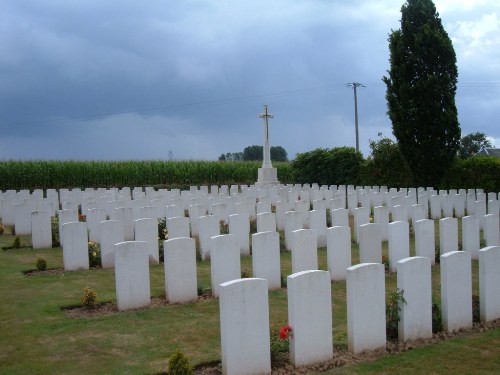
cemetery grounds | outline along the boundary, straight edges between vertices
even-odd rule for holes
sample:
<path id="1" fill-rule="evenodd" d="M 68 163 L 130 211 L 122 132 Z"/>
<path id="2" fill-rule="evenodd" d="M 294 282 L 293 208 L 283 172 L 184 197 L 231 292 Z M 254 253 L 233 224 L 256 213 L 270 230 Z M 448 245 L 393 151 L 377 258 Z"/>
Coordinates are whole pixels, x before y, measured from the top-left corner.
<path id="1" fill-rule="evenodd" d="M 84 287 L 89 286 L 97 292 L 98 303 L 115 302 L 114 270 L 95 269 L 67 272 L 62 271 L 63 263 L 61 248 L 35 250 L 23 247 L 19 249 L 0 250 L 0 374 L 159 374 L 167 371 L 168 357 L 179 348 L 195 366 L 204 365 L 214 368 L 220 361 L 219 305 L 215 298 L 200 298 L 198 302 L 181 305 L 167 305 L 164 301 L 164 268 L 162 264 L 150 266 L 152 307 L 126 312 L 118 312 L 112 306 L 99 314 L 69 316 L 81 303 Z M 461 335 L 435 343 L 388 355 L 358 357 L 347 354 L 346 290 L 344 282 L 333 282 L 332 287 L 333 313 L 333 336 L 335 353 L 345 353 L 350 365 L 327 370 L 325 374 L 350 374 L 373 373 L 395 374 L 408 373 L 448 374 L 452 372 L 459 374 L 500 374 L 500 328 L 493 328 L 480 333 Z M 287 321 L 287 289 L 269 292 L 270 318 L 271 330 L 277 332 Z M 206 291 L 210 286 L 210 265 L 208 261 L 198 261 L 197 266 L 199 290 Z M 58 269 L 39 274 L 27 275 L 24 272 L 35 268 L 36 261 L 40 256 L 46 260 L 49 268 Z M 291 253 L 281 253 L 281 269 L 284 276 L 291 274 Z M 439 266 L 432 269 L 433 281 L 433 298 L 439 301 Z M 0 247 L 10 247 L 15 239 L 7 227 L 0 239 Z M 386 274 L 386 293 L 396 290 L 396 274 Z M 241 271 L 251 276 L 252 265 L 250 257 L 241 257 Z M 473 293 L 478 295 L 478 262 L 473 260 Z M 318 251 L 319 269 L 327 270 L 326 248 Z M 358 246 L 353 243 L 352 264 L 358 263 Z M 29 246 L 31 240 L 30 236 L 21 236 L 21 246 Z M 383 242 L 383 252 L 387 257 L 387 242 Z M 414 244 L 411 240 L 411 255 L 414 255 Z M 320 367 L 308 373 L 321 372 Z"/>

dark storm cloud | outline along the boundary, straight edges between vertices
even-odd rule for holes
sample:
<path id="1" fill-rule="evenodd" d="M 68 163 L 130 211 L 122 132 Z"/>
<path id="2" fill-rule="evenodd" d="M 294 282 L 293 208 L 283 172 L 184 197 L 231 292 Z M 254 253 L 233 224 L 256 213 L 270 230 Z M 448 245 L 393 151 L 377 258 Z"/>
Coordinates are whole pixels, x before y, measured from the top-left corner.
<path id="1" fill-rule="evenodd" d="M 367 154 L 369 138 L 374 139 L 381 130 L 388 137 L 391 133 L 381 79 L 388 67 L 387 37 L 390 30 L 399 27 L 401 1 L 395 1 L 186 1 L 150 1 L 143 3 L 132 1 L 34 1 L 6 0 L 0 7 L 0 152 L 0 158 L 98 158 L 102 159 L 165 158 L 171 150 L 175 157 L 213 159 L 224 152 L 241 151 L 245 146 L 261 143 L 261 123 L 258 115 L 265 102 L 276 116 L 271 122 L 271 143 L 284 146 L 291 155 L 318 147 L 354 145 L 352 90 L 345 87 L 346 82 L 360 81 L 366 85 L 359 93 L 361 148 Z M 500 43 L 495 33 L 499 6 L 492 2 L 460 2 L 436 1 L 445 25 L 454 40 L 461 81 L 490 82 L 499 75 L 498 52 L 493 52 Z M 457 103 L 463 132 L 482 131 L 497 139 L 500 135 L 492 122 L 498 115 L 497 86 L 492 88 L 489 96 L 479 87 L 458 90 Z M 471 102 L 483 107 L 481 120 Z"/>

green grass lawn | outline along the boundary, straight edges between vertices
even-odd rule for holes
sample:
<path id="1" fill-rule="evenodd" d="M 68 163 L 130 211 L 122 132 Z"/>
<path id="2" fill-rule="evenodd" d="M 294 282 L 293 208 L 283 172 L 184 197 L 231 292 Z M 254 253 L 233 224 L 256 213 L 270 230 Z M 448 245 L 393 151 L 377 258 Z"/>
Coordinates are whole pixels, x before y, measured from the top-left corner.
<path id="1" fill-rule="evenodd" d="M 0 374 L 152 374 L 167 370 L 167 358 L 178 348 L 185 353 L 193 365 L 220 360 L 219 306 L 215 298 L 184 305 L 172 305 L 135 311 L 115 313 L 91 318 L 69 318 L 61 308 L 79 304 L 85 285 L 97 291 L 99 301 L 115 301 L 114 271 L 98 269 L 50 274 L 27 276 L 22 272 L 34 268 L 38 257 L 46 258 L 49 268 L 63 268 L 62 249 L 57 248 L 39 250 L 23 249 L 0 251 Z M 500 373 L 500 328 L 480 334 L 464 337 L 390 356 L 383 357 L 373 362 L 338 369 L 329 373 L 448 373 L 452 370 L 456 373 Z M 335 344 L 347 345 L 346 297 L 345 282 L 332 283 L 333 313 L 333 335 Z M 287 301 L 286 288 L 269 294 L 271 327 L 276 330 L 287 321 Z M 151 296 L 164 295 L 164 265 L 150 266 Z M 198 262 L 199 285 L 205 288 L 210 286 L 210 262 Z M 291 271 L 291 259 L 289 253 L 281 255 L 282 275 L 289 275 Z M 439 298 L 439 268 L 433 268 L 433 283 L 435 298 Z M 396 275 L 386 275 L 386 287 L 389 292 L 395 289 Z M 326 249 L 319 249 L 319 268 L 326 270 Z M 11 246 L 14 236 L 5 234 L 0 236 L 0 246 Z M 478 292 L 477 262 L 473 262 L 473 292 Z M 251 257 L 242 257 L 242 268 L 252 272 Z M 353 245 L 353 265 L 358 261 L 357 246 Z M 22 243 L 29 243 L 29 237 L 22 237 Z M 388 253 L 385 243 L 383 253 Z"/>

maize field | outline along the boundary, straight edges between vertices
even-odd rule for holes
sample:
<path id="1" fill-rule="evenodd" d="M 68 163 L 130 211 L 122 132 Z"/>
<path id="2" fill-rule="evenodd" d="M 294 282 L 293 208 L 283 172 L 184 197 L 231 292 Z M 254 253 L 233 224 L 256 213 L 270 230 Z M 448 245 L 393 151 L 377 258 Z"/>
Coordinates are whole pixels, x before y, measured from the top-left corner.
<path id="1" fill-rule="evenodd" d="M 165 161 L 157 160 L 155 161 L 0 161 L 0 190 L 4 191 L 10 189 L 21 190 L 73 188 L 80 188 L 154 186 L 165 188 L 183 188 L 193 185 L 211 185 L 254 184 L 257 179 L 257 171 L 262 162 L 220 161 Z M 289 183 L 293 182 L 291 163 L 276 163 L 272 165 L 278 169 L 278 177 L 281 183 Z"/>

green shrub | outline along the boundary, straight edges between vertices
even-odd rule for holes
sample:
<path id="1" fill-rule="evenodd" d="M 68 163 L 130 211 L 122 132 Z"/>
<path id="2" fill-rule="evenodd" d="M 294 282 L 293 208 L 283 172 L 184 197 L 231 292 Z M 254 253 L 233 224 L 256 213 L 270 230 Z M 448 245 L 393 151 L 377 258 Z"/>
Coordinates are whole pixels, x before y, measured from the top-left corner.
<path id="1" fill-rule="evenodd" d="M 389 258 L 387 256 L 383 255 L 382 258 L 382 263 L 384 266 L 385 272 L 390 272 Z"/>
<path id="2" fill-rule="evenodd" d="M 439 185 L 439 189 L 458 189 L 481 188 L 488 192 L 496 192 L 500 191 L 500 158 L 480 156 L 463 159 L 456 159 L 442 179 Z"/>
<path id="3" fill-rule="evenodd" d="M 0 224 L 0 235 L 4 234 L 4 228 L 2 224 Z"/>
<path id="4" fill-rule="evenodd" d="M 399 145 L 388 138 L 381 138 L 377 141 L 369 140 L 370 144 L 371 154 L 363 164 L 360 173 L 360 179 L 359 184 L 364 185 L 374 186 L 403 187 L 412 186 L 412 177 L 411 172 L 404 159 L 399 149 Z"/>
<path id="5" fill-rule="evenodd" d="M 250 234 L 258 233 L 257 232 L 257 222 L 256 218 L 250 218 Z"/>
<path id="6" fill-rule="evenodd" d="M 168 231 L 166 227 L 166 219 L 164 218 L 158 220 L 158 232 L 159 252 L 159 259 L 160 263 L 164 263 L 164 241 L 169 239 L 168 238 Z"/>
<path id="7" fill-rule="evenodd" d="M 251 272 L 246 268 L 244 268 L 241 272 L 241 278 L 250 278 L 251 276 Z"/>
<path id="8" fill-rule="evenodd" d="M 292 338 L 293 334 L 292 328 L 287 324 L 280 326 L 280 328 L 272 327 L 270 331 L 270 346 L 271 362 L 277 362 L 283 359 L 284 353 L 287 353 L 289 350 L 290 339 Z"/>
<path id="9" fill-rule="evenodd" d="M 97 306 L 97 293 L 92 289 L 88 287 L 84 287 L 84 294 L 81 299 L 82 305 L 85 309 L 95 309 Z"/>
<path id="10" fill-rule="evenodd" d="M 59 224 L 59 219 L 57 215 L 51 218 L 52 245 L 53 248 L 57 247 L 60 247 L 60 243 Z"/>
<path id="11" fill-rule="evenodd" d="M 36 262 L 36 269 L 39 271 L 43 271 L 47 270 L 47 264 L 46 260 L 42 258 L 38 258 Z"/>
<path id="12" fill-rule="evenodd" d="M 480 322 L 480 296 L 476 294 L 473 294 L 472 297 L 472 310 L 473 322 Z"/>
<path id="13" fill-rule="evenodd" d="M 19 236 L 16 236 L 12 244 L 12 248 L 17 249 L 21 248 L 21 241 Z"/>
<path id="14" fill-rule="evenodd" d="M 193 369 L 188 360 L 186 356 L 180 351 L 176 351 L 175 353 L 171 355 L 169 359 L 168 370 L 168 375 L 189 375 L 193 374 Z"/>
<path id="15" fill-rule="evenodd" d="M 100 245 L 92 241 L 88 241 L 88 247 L 89 263 L 89 267 L 93 268 L 102 266 L 101 265 L 101 254 Z"/>
<path id="16" fill-rule="evenodd" d="M 442 323 L 442 317 L 440 303 L 433 299 L 432 304 L 432 332 L 435 333 L 441 332 L 443 330 Z"/>
<path id="17" fill-rule="evenodd" d="M 339 147 L 331 149 L 323 149 L 319 148 L 308 152 L 298 154 L 292 164 L 295 180 L 298 183 L 318 183 L 319 185 L 346 184 L 357 184 L 360 170 L 363 160 L 363 155 L 351 147 Z"/>
<path id="18" fill-rule="evenodd" d="M 386 335 L 389 340 L 398 338 L 398 324 L 400 320 L 400 313 L 402 304 L 406 304 L 404 297 L 404 290 L 397 290 L 390 293 L 389 294 L 386 301 Z"/>
<path id="19" fill-rule="evenodd" d="M 222 220 L 221 219 L 219 223 L 220 225 L 220 234 L 222 235 L 229 234 L 229 224 Z"/>

